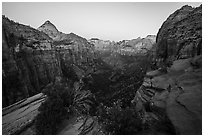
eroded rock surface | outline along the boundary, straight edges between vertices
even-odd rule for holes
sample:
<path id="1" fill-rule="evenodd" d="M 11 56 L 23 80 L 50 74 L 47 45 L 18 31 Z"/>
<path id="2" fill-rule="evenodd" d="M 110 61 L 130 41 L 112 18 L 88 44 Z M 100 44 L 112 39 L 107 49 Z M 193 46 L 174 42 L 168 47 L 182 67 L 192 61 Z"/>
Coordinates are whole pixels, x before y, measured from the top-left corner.
<path id="1" fill-rule="evenodd" d="M 22 101 L 2 110 L 3 115 L 2 120 L 2 134 L 4 135 L 15 134 L 19 134 L 25 129 L 29 126 L 31 126 L 35 117 L 38 113 L 38 109 L 42 102 L 44 101 L 45 97 L 42 93 L 41 93 L 29 98 L 28 98 L 23 101 Z"/>
<path id="2" fill-rule="evenodd" d="M 198 57 L 186 59 L 174 61 L 172 66 L 168 69 L 168 73 L 165 74 L 158 71 L 148 72 L 143 84 L 137 92 L 133 102 L 137 102 L 136 109 L 145 109 L 145 103 L 149 102 L 152 108 L 156 107 L 158 108 L 165 109 L 167 115 L 173 124 L 177 134 L 202 134 L 202 68 L 193 66 L 191 62 L 196 62 L 201 65 L 201 61 L 202 56 L 196 56 Z"/>
<path id="3" fill-rule="evenodd" d="M 200 55 L 202 52 L 202 5 L 198 6 L 200 7 L 193 8 L 190 6 L 186 5 L 184 6 L 173 13 L 172 13 L 162 25 L 158 32 L 156 40 L 157 44 L 157 56 L 162 58 L 177 59 L 193 57 L 196 55 Z"/>

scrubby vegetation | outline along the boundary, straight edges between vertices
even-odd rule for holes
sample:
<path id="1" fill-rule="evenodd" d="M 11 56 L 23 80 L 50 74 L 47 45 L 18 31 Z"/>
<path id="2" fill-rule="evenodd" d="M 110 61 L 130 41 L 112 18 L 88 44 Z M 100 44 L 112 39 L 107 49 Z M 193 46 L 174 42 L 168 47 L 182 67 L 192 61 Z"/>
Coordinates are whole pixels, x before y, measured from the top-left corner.
<path id="1" fill-rule="evenodd" d="M 164 112 L 155 115 L 158 119 L 153 118 L 145 116 L 146 115 L 145 113 L 147 112 L 137 111 L 136 109 L 133 105 L 123 108 L 122 105 L 121 101 L 116 101 L 113 105 L 109 107 L 102 105 L 100 105 L 98 109 L 97 114 L 98 121 L 101 127 L 101 129 L 104 134 L 119 135 L 149 135 L 147 134 L 153 135 L 157 135 L 168 134 L 172 135 L 176 134 L 175 130 L 171 122 L 166 115 L 166 113 Z"/>
<path id="2" fill-rule="evenodd" d="M 67 87 L 65 86 L 67 85 L 63 84 L 58 83 L 58 84 L 49 85 L 44 91 L 44 95 L 45 93 L 47 95 L 47 99 L 39 108 L 39 113 L 36 118 L 35 121 L 35 125 L 37 134 L 55 134 L 60 125 L 59 125 L 62 120 L 65 119 L 68 114 L 72 112 L 68 111 L 70 110 L 70 107 L 73 102 L 73 91 Z"/>
<path id="3" fill-rule="evenodd" d="M 61 122 L 66 119 L 70 117 L 72 115 L 80 115 L 78 114 L 84 115 L 88 115 L 91 110 L 94 99 L 90 91 L 83 91 L 83 92 L 79 94 L 78 92 L 73 89 L 69 87 L 65 81 L 57 82 L 46 87 L 43 93 L 48 96 L 47 97 L 46 101 L 39 107 L 39 113 L 36 118 L 35 121 L 35 126 L 37 134 L 43 134 L 47 135 L 54 134 L 59 130 Z"/>
<path id="4" fill-rule="evenodd" d="M 121 106 L 121 102 L 117 102 L 111 107 L 100 106 L 100 108 L 98 112 L 98 120 L 102 127 L 102 132 L 103 130 L 104 134 L 121 135 L 128 135 L 139 134 L 142 130 L 142 119 L 139 114 L 135 109 L 130 107 L 122 108 Z"/>

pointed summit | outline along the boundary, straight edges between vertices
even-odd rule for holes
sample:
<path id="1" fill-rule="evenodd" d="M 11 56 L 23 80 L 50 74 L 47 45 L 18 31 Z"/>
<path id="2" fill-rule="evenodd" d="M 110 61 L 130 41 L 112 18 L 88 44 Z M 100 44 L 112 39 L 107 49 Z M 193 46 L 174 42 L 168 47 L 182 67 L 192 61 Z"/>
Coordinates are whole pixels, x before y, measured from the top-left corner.
<path id="1" fill-rule="evenodd" d="M 47 20 L 48 21 L 44 21 L 46 22 L 42 25 L 46 26 L 44 25 L 53 26 L 57 31 L 57 29 L 53 23 L 51 21 Z"/>
<path id="2" fill-rule="evenodd" d="M 48 19 L 44 24 L 52 24 Z"/>
<path id="3" fill-rule="evenodd" d="M 43 32 L 47 34 L 47 35 L 53 39 L 56 37 L 59 32 L 55 26 L 56 25 L 52 24 L 48 19 L 46 22 L 45 20 L 45 23 L 38 28 L 38 30 Z"/>

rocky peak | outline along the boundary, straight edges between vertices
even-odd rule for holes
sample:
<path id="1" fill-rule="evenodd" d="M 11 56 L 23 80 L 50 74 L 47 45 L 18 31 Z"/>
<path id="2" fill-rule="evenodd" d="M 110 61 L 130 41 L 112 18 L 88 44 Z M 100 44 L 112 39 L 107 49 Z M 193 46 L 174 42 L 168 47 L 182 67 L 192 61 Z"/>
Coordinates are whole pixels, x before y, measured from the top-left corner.
<path id="1" fill-rule="evenodd" d="M 44 24 L 52 24 L 48 19 Z"/>
<path id="2" fill-rule="evenodd" d="M 39 27 L 38 30 L 44 32 L 45 33 L 53 39 L 57 36 L 59 32 L 55 25 L 48 20 L 44 23 L 44 24 Z"/>
<path id="3" fill-rule="evenodd" d="M 43 29 L 41 28 L 48 29 L 49 29 L 53 31 L 58 31 L 55 25 L 48 20 L 46 21 L 44 21 L 46 22 L 37 29 Z"/>

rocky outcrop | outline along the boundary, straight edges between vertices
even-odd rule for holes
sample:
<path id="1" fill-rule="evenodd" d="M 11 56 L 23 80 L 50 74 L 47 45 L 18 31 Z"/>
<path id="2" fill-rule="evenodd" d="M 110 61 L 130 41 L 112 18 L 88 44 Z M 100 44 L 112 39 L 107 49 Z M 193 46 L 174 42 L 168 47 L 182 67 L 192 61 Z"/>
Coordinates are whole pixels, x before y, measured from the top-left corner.
<path id="1" fill-rule="evenodd" d="M 41 93 L 26 99 L 22 101 L 16 103 L 11 106 L 8 107 L 3 109 L 2 112 L 3 113 L 2 120 L 2 134 L 5 135 L 9 135 L 18 134 L 22 132 L 22 131 L 30 126 L 31 126 L 34 121 L 35 116 L 38 114 L 38 109 L 41 104 L 45 99 L 45 96 Z"/>
<path id="2" fill-rule="evenodd" d="M 195 55 L 199 55 L 201 54 L 202 44 L 202 5 L 196 8 L 192 8 L 191 6 L 186 5 L 176 11 L 167 18 L 167 19 L 162 25 L 158 32 L 156 40 L 157 44 L 157 57 L 160 58 L 166 59 L 173 60 L 181 58 L 185 58 L 194 57 Z"/>
<path id="3" fill-rule="evenodd" d="M 168 73 L 164 73 L 157 70 L 148 72 L 145 77 L 142 85 L 136 93 L 134 100 L 131 102 L 134 102 L 138 111 L 144 111 L 149 112 L 158 113 L 158 110 L 164 110 L 164 111 L 170 120 L 176 130 L 176 134 L 202 134 L 202 70 L 201 66 L 202 62 L 202 56 L 197 56 L 194 58 L 185 59 L 174 61 L 172 66 L 168 69 Z"/>

